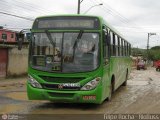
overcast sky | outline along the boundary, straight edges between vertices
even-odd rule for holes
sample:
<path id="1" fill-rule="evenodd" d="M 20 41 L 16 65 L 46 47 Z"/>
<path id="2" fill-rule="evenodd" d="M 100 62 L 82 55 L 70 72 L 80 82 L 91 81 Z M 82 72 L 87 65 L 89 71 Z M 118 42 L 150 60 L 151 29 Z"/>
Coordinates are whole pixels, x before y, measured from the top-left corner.
<path id="1" fill-rule="evenodd" d="M 132 45 L 133 47 L 146 48 L 147 44 L 147 34 L 151 32 L 158 34 L 154 36 L 150 36 L 150 47 L 152 47 L 156 45 L 160 45 L 160 0 L 84 0 L 81 4 L 81 15 L 85 12 L 91 7 L 98 4 L 103 3 L 103 5 L 101 6 L 94 7 L 87 12 L 87 14 L 92 15 L 96 15 L 101 16 L 120 32 Z M 77 12 L 77 8 L 78 0 L 0 0 L 0 12 L 4 12 L 33 19 L 39 16 L 49 15 L 66 14 L 76 14 Z M 33 22 L 31 21 L 25 20 L 18 18 L 6 15 L 0 13 L 0 26 L 4 26 L 5 28 L 12 29 L 20 31 L 18 30 L 25 28 L 31 28 Z"/>

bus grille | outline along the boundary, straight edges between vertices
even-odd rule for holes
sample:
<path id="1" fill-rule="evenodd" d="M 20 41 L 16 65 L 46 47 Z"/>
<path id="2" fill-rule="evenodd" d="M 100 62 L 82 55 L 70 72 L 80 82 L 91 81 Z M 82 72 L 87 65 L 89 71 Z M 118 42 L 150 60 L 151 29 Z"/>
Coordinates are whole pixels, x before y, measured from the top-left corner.
<path id="1" fill-rule="evenodd" d="M 56 77 L 42 76 L 38 76 L 41 78 L 45 81 L 47 82 L 56 83 L 77 83 L 86 78 L 83 77 L 79 77 L 77 78 L 73 77 L 75 78 L 69 77 Z"/>
<path id="2" fill-rule="evenodd" d="M 80 87 L 70 87 L 66 86 L 64 87 L 60 85 L 62 84 L 43 84 L 45 83 L 41 84 L 44 89 L 55 90 L 80 90 Z"/>

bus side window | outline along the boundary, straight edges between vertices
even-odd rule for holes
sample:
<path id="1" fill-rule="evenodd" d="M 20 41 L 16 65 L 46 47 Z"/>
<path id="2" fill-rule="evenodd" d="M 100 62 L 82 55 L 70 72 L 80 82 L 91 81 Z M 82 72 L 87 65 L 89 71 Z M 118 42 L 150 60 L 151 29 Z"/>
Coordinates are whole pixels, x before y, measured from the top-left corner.
<path id="1" fill-rule="evenodd" d="M 129 44 L 127 42 L 127 56 L 129 56 Z"/>
<path id="2" fill-rule="evenodd" d="M 127 56 L 127 42 L 125 40 L 125 56 Z"/>
<path id="3" fill-rule="evenodd" d="M 128 42 L 128 56 L 130 56 L 130 44 Z"/>
<path id="4" fill-rule="evenodd" d="M 110 56 L 113 56 L 113 32 L 110 31 Z"/>
<path id="5" fill-rule="evenodd" d="M 126 56 L 126 41 L 124 41 L 124 56 Z"/>
<path id="6" fill-rule="evenodd" d="M 121 56 L 125 55 L 123 53 L 124 44 L 123 43 L 123 39 L 121 39 Z"/>
<path id="7" fill-rule="evenodd" d="M 119 51 L 118 53 L 119 48 L 118 43 L 118 37 L 119 36 L 115 35 L 115 56 L 119 56 Z"/>
<path id="8" fill-rule="evenodd" d="M 116 35 L 114 33 L 113 36 L 113 56 L 116 56 L 116 40 L 115 39 Z"/>
<path id="9" fill-rule="evenodd" d="M 131 44 L 129 44 L 129 55 L 131 55 Z"/>
<path id="10" fill-rule="evenodd" d="M 123 56 L 125 56 L 125 41 L 123 39 Z"/>
<path id="11" fill-rule="evenodd" d="M 121 41 L 120 43 L 121 38 L 119 36 L 118 38 L 118 56 L 121 56 L 121 51 L 120 53 L 121 49 Z"/>
<path id="12" fill-rule="evenodd" d="M 103 32 L 103 36 L 104 34 L 103 38 L 104 39 L 103 42 L 104 40 L 103 48 L 103 52 L 104 50 L 103 55 L 105 60 L 105 64 L 107 64 L 109 60 L 110 53 L 109 50 L 110 42 L 110 38 L 109 29 L 108 29 L 104 31 Z"/>

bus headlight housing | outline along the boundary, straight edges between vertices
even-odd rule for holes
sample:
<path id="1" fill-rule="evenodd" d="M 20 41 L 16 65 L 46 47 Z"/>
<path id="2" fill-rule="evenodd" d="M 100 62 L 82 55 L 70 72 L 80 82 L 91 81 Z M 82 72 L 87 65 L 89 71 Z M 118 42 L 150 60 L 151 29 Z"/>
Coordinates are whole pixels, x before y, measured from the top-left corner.
<path id="1" fill-rule="evenodd" d="M 36 81 L 32 76 L 28 75 L 28 82 L 32 87 L 37 88 L 42 88 L 42 87 L 39 82 Z"/>
<path id="2" fill-rule="evenodd" d="M 94 79 L 89 82 L 82 87 L 81 90 L 91 90 L 95 88 L 97 86 L 101 79 L 101 77 L 98 77 Z"/>

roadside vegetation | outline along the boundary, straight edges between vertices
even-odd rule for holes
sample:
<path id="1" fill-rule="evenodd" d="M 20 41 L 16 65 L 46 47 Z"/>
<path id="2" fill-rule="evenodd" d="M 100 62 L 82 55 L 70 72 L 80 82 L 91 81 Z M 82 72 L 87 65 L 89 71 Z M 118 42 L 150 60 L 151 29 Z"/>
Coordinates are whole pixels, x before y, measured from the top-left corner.
<path id="1" fill-rule="evenodd" d="M 133 48 L 132 49 L 132 56 L 141 56 L 145 59 L 147 59 L 148 57 L 148 59 L 153 61 L 160 60 L 160 46 L 155 46 L 150 49 L 149 50 L 147 55 L 147 49 Z"/>

